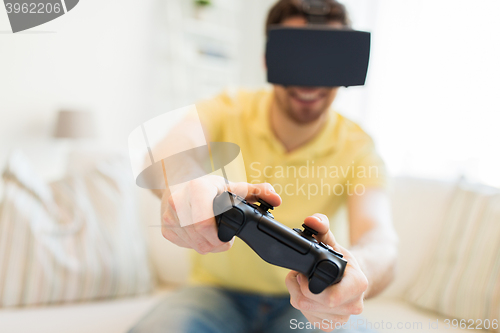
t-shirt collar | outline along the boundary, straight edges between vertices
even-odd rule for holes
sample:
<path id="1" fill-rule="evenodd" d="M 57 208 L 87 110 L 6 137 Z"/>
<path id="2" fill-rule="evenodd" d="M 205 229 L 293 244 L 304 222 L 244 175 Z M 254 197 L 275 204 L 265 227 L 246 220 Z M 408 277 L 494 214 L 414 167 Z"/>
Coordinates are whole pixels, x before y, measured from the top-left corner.
<path id="1" fill-rule="evenodd" d="M 338 142 L 334 139 L 338 136 L 336 125 L 339 115 L 331 109 L 329 110 L 328 119 L 317 135 L 313 139 L 297 149 L 291 152 L 287 152 L 282 144 L 276 137 L 271 127 L 270 116 L 270 111 L 274 95 L 274 91 L 270 90 L 254 103 L 257 110 L 254 118 L 250 120 L 254 135 L 263 139 L 269 144 L 276 153 L 281 154 L 287 157 L 292 158 L 308 159 L 322 156 L 336 152 Z"/>

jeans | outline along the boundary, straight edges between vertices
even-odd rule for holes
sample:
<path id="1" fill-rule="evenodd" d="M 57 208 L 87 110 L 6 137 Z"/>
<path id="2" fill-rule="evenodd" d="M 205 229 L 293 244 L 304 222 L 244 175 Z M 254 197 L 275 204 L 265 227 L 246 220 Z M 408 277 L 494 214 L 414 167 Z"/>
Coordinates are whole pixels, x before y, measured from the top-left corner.
<path id="1" fill-rule="evenodd" d="M 289 296 L 280 297 L 241 293 L 213 287 L 186 287 L 171 294 L 163 300 L 134 326 L 128 333 L 241 333 L 246 332 L 250 333 L 317 332 L 321 331 L 304 327 L 308 322 L 301 312 L 291 306 Z M 340 330 L 346 332 L 373 332 L 363 329 L 358 330 Z"/>

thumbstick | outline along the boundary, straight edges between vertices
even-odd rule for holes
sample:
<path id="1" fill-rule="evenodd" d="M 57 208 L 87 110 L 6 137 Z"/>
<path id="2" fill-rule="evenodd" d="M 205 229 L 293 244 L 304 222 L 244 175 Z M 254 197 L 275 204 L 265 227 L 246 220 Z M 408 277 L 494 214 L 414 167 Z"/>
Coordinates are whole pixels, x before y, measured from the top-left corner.
<path id="1" fill-rule="evenodd" d="M 318 233 L 319 232 L 311 228 L 305 224 L 302 224 L 303 229 L 304 227 L 303 233 L 307 236 L 311 237 L 313 235 L 317 235 Z"/>
<path id="2" fill-rule="evenodd" d="M 274 208 L 273 206 L 261 199 L 259 199 L 258 201 L 260 204 L 260 206 L 263 210 L 267 211 L 269 210 L 273 210 Z"/>

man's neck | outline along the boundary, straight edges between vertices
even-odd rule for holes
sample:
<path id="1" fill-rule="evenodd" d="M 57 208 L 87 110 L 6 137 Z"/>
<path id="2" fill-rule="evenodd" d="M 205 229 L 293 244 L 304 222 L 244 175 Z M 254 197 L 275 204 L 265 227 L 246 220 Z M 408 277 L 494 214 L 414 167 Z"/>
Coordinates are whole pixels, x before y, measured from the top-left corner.
<path id="1" fill-rule="evenodd" d="M 328 113 L 324 113 L 315 121 L 305 124 L 299 124 L 289 117 L 284 111 L 280 109 L 275 99 L 271 102 L 270 117 L 271 129 L 276 137 L 284 146 L 287 152 L 290 152 L 302 146 L 314 138 L 319 132 L 322 127 L 326 122 L 328 118 Z"/>

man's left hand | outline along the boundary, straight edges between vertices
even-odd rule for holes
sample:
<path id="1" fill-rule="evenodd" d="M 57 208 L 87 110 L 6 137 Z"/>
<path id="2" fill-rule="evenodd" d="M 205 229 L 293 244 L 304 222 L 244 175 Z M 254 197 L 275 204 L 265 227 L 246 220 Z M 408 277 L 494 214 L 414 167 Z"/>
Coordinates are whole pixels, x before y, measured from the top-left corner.
<path id="1" fill-rule="evenodd" d="M 327 216 L 320 214 L 315 214 L 304 219 L 305 224 L 318 231 L 318 235 L 315 236 L 318 240 L 333 247 L 335 251 L 341 252 L 344 256 L 344 259 L 348 261 L 343 278 L 340 282 L 327 288 L 319 294 L 314 294 L 310 292 L 308 278 L 304 275 L 295 271 L 291 271 L 287 276 L 285 281 L 291 297 L 291 305 L 302 312 L 309 322 L 327 332 L 347 322 L 350 316 L 360 314 L 363 310 L 363 302 L 364 294 L 368 287 L 368 281 L 365 275 L 360 268 L 356 260 L 349 251 L 337 244 L 333 235 L 329 228 L 329 222 Z"/>

